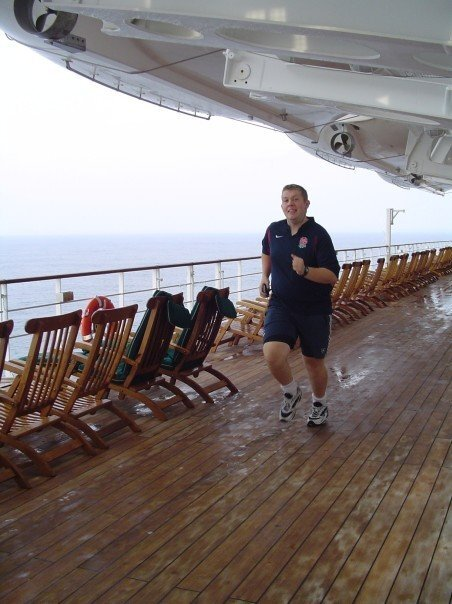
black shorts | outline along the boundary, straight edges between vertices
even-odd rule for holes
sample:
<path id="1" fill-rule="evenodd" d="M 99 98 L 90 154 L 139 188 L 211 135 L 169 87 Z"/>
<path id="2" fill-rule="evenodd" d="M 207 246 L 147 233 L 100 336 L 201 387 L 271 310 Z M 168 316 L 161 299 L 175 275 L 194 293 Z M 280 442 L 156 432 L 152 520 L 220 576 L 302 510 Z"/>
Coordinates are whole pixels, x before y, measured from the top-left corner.
<path id="1" fill-rule="evenodd" d="M 264 343 L 274 341 L 287 343 L 293 349 L 298 337 L 300 338 L 301 350 L 304 356 L 321 359 L 326 356 L 330 339 L 331 331 L 331 314 L 319 315 L 302 315 L 283 307 L 270 305 L 266 315 L 264 327 Z"/>

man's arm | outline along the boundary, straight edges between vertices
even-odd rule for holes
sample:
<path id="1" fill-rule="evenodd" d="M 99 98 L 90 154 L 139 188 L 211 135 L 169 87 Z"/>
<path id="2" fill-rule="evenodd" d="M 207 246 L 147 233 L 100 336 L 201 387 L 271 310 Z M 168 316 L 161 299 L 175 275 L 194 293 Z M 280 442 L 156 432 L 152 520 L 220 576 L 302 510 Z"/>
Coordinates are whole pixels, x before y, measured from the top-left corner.
<path id="1" fill-rule="evenodd" d="M 318 283 L 334 286 L 337 280 L 337 276 L 329 269 L 322 267 L 306 267 L 303 259 L 292 254 L 292 267 L 295 272 L 306 279 Z M 305 275 L 306 268 L 307 270 Z"/>

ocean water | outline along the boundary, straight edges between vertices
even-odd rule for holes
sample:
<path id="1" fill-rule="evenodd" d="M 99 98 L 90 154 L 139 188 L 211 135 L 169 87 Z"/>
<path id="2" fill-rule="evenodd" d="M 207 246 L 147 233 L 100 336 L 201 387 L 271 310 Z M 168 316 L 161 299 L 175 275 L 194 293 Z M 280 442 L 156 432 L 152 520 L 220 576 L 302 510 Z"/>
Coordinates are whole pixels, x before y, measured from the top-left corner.
<path id="1" fill-rule="evenodd" d="M 52 274 L 117 269 L 166 264 L 182 263 L 254 255 L 259 255 L 261 235 L 254 234 L 247 235 L 225 234 L 210 235 L 200 234 L 182 235 L 176 234 L 171 236 L 153 235 L 103 236 L 27 237 L 7 237 L 0 240 L 0 278 L 10 278 Z"/>

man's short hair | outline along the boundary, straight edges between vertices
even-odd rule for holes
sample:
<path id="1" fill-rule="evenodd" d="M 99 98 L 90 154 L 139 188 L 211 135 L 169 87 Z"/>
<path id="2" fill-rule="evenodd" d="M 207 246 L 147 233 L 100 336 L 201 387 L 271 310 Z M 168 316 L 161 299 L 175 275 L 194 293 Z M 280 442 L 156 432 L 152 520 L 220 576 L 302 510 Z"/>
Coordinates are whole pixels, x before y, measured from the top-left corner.
<path id="1" fill-rule="evenodd" d="M 298 190 L 302 196 L 304 200 L 308 200 L 308 194 L 305 188 L 297 184 L 288 184 L 283 187 L 282 192 L 286 190 Z"/>

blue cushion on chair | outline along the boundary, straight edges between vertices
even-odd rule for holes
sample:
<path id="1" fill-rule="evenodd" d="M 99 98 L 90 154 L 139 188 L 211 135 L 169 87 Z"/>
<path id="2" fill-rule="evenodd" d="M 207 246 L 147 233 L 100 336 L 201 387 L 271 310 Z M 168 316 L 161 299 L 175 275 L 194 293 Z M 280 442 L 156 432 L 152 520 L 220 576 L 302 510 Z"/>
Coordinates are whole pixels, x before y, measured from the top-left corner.
<path id="1" fill-rule="evenodd" d="M 162 362 L 162 366 L 169 369 L 174 367 L 175 363 L 175 356 L 177 352 L 177 351 L 173 349 L 169 349 L 166 354 Z"/>
<path id="2" fill-rule="evenodd" d="M 168 312 L 168 319 L 171 324 L 178 327 L 186 328 L 191 326 L 191 319 L 190 312 L 184 306 L 180 304 L 176 304 L 173 300 L 171 294 L 163 290 L 156 290 L 153 296 L 165 296 L 170 298 L 167 306 Z"/>
<path id="3" fill-rule="evenodd" d="M 146 309 L 138 327 L 132 339 L 127 344 L 123 355 L 133 360 L 136 358 L 136 357 L 140 348 L 150 314 L 150 310 Z M 126 362 L 123 359 L 119 364 L 112 381 L 115 383 L 122 383 L 130 372 L 130 365 Z"/>
<path id="4" fill-rule="evenodd" d="M 232 301 L 228 298 L 223 297 L 216 295 L 216 302 L 219 312 L 224 316 L 231 318 L 236 318 L 237 314 L 235 307 Z"/>

